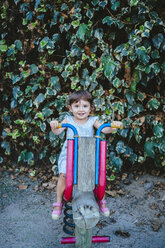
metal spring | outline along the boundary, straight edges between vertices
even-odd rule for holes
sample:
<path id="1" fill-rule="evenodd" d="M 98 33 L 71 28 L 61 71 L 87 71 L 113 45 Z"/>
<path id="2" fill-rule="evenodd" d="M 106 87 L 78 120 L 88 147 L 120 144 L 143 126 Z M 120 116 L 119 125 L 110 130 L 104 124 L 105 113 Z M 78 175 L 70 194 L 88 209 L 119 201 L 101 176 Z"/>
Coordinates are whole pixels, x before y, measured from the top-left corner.
<path id="1" fill-rule="evenodd" d="M 70 204 L 66 203 L 65 202 L 65 207 L 64 214 L 65 216 L 63 220 L 64 222 L 63 230 L 66 234 L 73 235 L 74 235 L 74 233 L 75 225 L 73 221 L 72 206 Z M 68 213 L 69 210 L 72 213 Z"/>

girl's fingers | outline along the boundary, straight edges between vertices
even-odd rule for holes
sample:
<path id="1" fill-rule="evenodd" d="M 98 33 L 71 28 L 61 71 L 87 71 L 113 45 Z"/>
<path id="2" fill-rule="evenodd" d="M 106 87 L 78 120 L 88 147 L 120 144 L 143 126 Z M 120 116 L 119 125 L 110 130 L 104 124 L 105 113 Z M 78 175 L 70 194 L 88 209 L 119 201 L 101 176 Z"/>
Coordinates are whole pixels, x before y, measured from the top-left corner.
<path id="1" fill-rule="evenodd" d="M 58 126 L 58 122 L 56 121 L 51 121 L 50 124 L 51 128 L 56 129 Z"/>
<path id="2" fill-rule="evenodd" d="M 114 121 L 113 123 L 112 121 L 111 127 L 114 128 L 118 128 L 123 129 L 123 123 L 119 121 Z"/>

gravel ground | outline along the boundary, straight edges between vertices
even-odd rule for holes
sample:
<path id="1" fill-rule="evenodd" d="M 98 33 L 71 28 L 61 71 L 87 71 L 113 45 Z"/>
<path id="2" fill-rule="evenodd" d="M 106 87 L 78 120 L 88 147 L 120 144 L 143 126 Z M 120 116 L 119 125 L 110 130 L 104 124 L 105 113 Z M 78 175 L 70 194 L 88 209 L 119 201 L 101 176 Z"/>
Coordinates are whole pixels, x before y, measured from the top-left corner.
<path id="1" fill-rule="evenodd" d="M 101 217 L 99 222 L 93 230 L 93 235 L 106 235 L 111 237 L 110 243 L 96 243 L 91 246 L 94 248 L 131 248 L 165 248 L 165 178 L 151 176 L 147 174 L 141 176 L 136 181 L 131 173 L 127 179 L 127 183 L 121 185 L 122 189 L 117 192 L 109 192 L 109 194 L 114 193 L 113 197 L 107 197 L 108 206 L 111 211 L 109 218 Z M 73 244 L 61 245 L 61 238 L 69 236 L 62 231 L 63 223 L 63 216 L 57 221 L 53 221 L 51 218 L 52 204 L 55 197 L 55 193 L 49 190 L 35 192 L 35 187 L 38 187 L 38 182 L 33 182 L 27 177 L 22 175 L 13 179 L 8 173 L 1 174 L 0 187 L 0 248 L 54 248 L 63 247 L 70 248 L 75 246 Z M 18 186 L 21 184 L 29 187 L 22 189 Z"/>

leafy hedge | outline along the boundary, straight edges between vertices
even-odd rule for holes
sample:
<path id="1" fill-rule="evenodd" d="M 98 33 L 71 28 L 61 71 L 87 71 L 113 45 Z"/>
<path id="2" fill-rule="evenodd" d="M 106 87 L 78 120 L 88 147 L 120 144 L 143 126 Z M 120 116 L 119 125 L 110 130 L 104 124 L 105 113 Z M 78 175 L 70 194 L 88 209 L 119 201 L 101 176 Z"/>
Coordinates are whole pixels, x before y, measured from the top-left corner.
<path id="1" fill-rule="evenodd" d="M 165 42 L 163 14 L 165 5 L 163 1 L 151 0 L 108 0 L 78 1 L 74 0 L 66 1 L 59 0 L 55 1 L 45 0 L 8 0 L 0 2 L 1 14 L 0 67 L 1 71 L 1 113 L 2 131 L 1 136 L 2 140 L 1 145 L 2 150 L 0 162 L 17 162 L 31 165 L 42 162 L 56 164 L 64 136 L 56 137 L 50 130 L 49 123 L 52 118 L 63 118 L 67 110 L 66 103 L 68 93 L 81 88 L 89 90 L 94 98 L 96 114 L 100 115 L 101 121 L 106 122 L 112 119 L 123 120 L 125 128 L 109 138 L 108 161 L 108 167 L 119 171 L 124 163 L 132 164 L 145 162 L 149 157 L 158 166 L 165 166 L 165 141 L 163 120 L 165 109 L 164 89 L 165 67 L 164 57 L 165 53 Z"/>

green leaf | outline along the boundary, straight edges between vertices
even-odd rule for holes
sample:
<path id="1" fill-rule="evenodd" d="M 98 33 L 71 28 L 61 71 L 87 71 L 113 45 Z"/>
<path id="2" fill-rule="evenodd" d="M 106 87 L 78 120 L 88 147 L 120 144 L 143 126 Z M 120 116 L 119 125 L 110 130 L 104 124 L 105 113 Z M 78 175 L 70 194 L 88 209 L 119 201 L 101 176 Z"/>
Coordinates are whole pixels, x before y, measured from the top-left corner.
<path id="1" fill-rule="evenodd" d="M 118 112 L 119 115 L 124 114 L 124 104 L 121 102 L 114 102 L 112 105 L 115 111 L 119 111 Z"/>
<path id="2" fill-rule="evenodd" d="M 25 156 L 27 152 L 27 149 L 26 149 L 22 151 L 21 151 L 20 155 L 18 157 L 18 163 L 24 160 Z"/>
<path id="3" fill-rule="evenodd" d="M 7 45 L 0 45 L 0 52 L 6 52 L 8 49 Z"/>
<path id="4" fill-rule="evenodd" d="M 24 125 L 22 124 L 26 123 L 25 120 L 18 119 L 13 122 L 16 123 L 18 125 Z"/>
<path id="5" fill-rule="evenodd" d="M 22 51 L 22 42 L 19 40 L 15 40 L 14 45 L 15 43 L 16 48 L 20 51 Z"/>
<path id="6" fill-rule="evenodd" d="M 104 1 L 99 1 L 99 6 L 100 6 L 104 9 L 108 2 L 107 0 L 102 0 Z"/>
<path id="7" fill-rule="evenodd" d="M 22 71 L 21 73 L 21 77 L 25 78 L 24 79 L 28 77 L 30 75 L 29 71 Z"/>
<path id="8" fill-rule="evenodd" d="M 138 5 L 139 1 L 140 0 L 129 0 L 129 3 L 131 7 Z"/>
<path id="9" fill-rule="evenodd" d="M 48 150 L 48 147 L 47 146 L 43 148 L 45 149 L 40 153 L 39 158 L 42 159 L 46 157 L 46 154 Z"/>
<path id="10" fill-rule="evenodd" d="M 150 30 L 152 30 L 153 26 L 153 22 L 151 21 L 152 22 L 146 21 L 144 24 L 144 26 Z"/>
<path id="11" fill-rule="evenodd" d="M 164 131 L 163 124 L 160 124 L 160 123 L 156 125 L 155 125 L 153 129 L 154 135 L 158 138 L 164 137 L 163 136 Z"/>
<path id="12" fill-rule="evenodd" d="M 132 107 L 132 111 L 136 114 L 138 115 L 140 113 L 144 110 L 144 107 L 140 104 L 134 104 Z"/>
<path id="13" fill-rule="evenodd" d="M 19 86 L 15 86 L 13 89 L 13 96 L 16 100 L 18 98 L 20 91 L 20 87 Z"/>
<path id="14" fill-rule="evenodd" d="M 136 51 L 137 56 L 138 54 L 139 59 L 143 64 L 147 64 L 149 62 L 150 58 L 147 53 L 147 51 L 145 47 L 143 46 L 139 47 L 138 47 Z"/>
<path id="15" fill-rule="evenodd" d="M 19 81 L 22 80 L 20 79 L 22 78 L 17 75 L 13 75 L 11 72 L 10 76 L 11 74 L 12 84 L 14 84 Z"/>
<path id="16" fill-rule="evenodd" d="M 156 157 L 155 156 L 154 145 L 154 143 L 150 142 L 146 141 L 148 142 L 145 142 L 144 146 L 144 150 L 147 156 L 151 157 L 152 158 Z"/>
<path id="17" fill-rule="evenodd" d="M 153 68 L 153 70 L 156 76 L 157 75 L 158 75 L 160 71 L 160 64 L 156 62 L 151 64 L 151 68 Z"/>
<path id="18" fill-rule="evenodd" d="M 32 171 L 29 173 L 31 177 L 34 177 L 36 175 L 36 171 L 34 171 L 36 170 Z"/>
<path id="19" fill-rule="evenodd" d="M 126 98 L 129 104 L 132 105 L 135 103 L 135 93 L 129 90 L 126 92 Z"/>
<path id="20" fill-rule="evenodd" d="M 112 4 L 111 9 L 114 11 L 118 10 L 117 9 L 120 5 L 120 1 L 112 0 L 111 1 Z"/>
<path id="21" fill-rule="evenodd" d="M 44 123 L 40 123 L 40 128 L 42 132 L 45 132 L 46 128 L 46 124 Z"/>
<path id="22" fill-rule="evenodd" d="M 111 82 L 113 82 L 113 86 L 116 88 L 119 88 L 122 84 L 122 79 L 121 81 L 118 77 L 114 77 L 116 78 Z"/>
<path id="23" fill-rule="evenodd" d="M 87 16 L 90 20 L 92 18 L 94 14 L 94 10 L 92 9 L 88 9 L 86 13 Z"/>
<path id="24" fill-rule="evenodd" d="M 38 108 L 40 104 L 41 103 L 45 100 L 45 96 L 41 93 L 35 98 L 34 103 L 36 106 Z"/>
<path id="25" fill-rule="evenodd" d="M 135 70 L 133 74 L 134 81 L 137 83 L 141 80 L 142 76 L 141 70 Z"/>
<path id="26" fill-rule="evenodd" d="M 162 33 L 159 33 L 153 37 L 152 40 L 155 48 L 158 49 L 159 49 L 164 39 L 164 37 Z"/>
<path id="27" fill-rule="evenodd" d="M 48 117 L 53 114 L 53 113 L 52 109 L 51 109 L 47 107 L 46 107 L 42 109 L 42 112 L 45 117 Z"/>
<path id="28" fill-rule="evenodd" d="M 104 57 L 103 60 L 104 72 L 105 76 L 109 79 L 111 79 L 112 76 L 116 70 L 116 66 L 117 66 L 115 62 L 112 60 L 110 56 L 106 56 L 108 57 Z"/>
<path id="29" fill-rule="evenodd" d="M 95 30 L 94 35 L 98 40 L 101 40 L 103 36 L 103 29 L 101 28 L 99 28 Z"/>
<path id="30" fill-rule="evenodd" d="M 120 29 L 124 27 L 124 23 L 119 20 L 117 20 L 117 19 L 110 16 L 106 16 L 102 21 L 103 24 L 107 23 L 108 26 L 111 26 L 113 23 L 116 27 L 117 25 L 119 29 Z"/>
<path id="31" fill-rule="evenodd" d="M 49 133 L 49 138 L 50 142 L 53 142 L 56 138 L 55 134 L 51 131 Z"/>
<path id="32" fill-rule="evenodd" d="M 133 81 L 130 86 L 130 90 L 134 93 L 136 93 L 136 88 L 137 82 L 135 81 Z"/>
<path id="33" fill-rule="evenodd" d="M 155 98 L 151 98 L 153 99 L 149 100 L 147 104 L 149 109 L 151 110 L 155 110 L 159 108 L 160 104 L 160 102 Z"/>
<path id="34" fill-rule="evenodd" d="M 125 138 L 127 137 L 129 130 L 128 128 L 123 128 L 125 129 L 120 130 L 120 135 Z"/>
<path id="35" fill-rule="evenodd" d="M 33 138 L 34 143 L 39 144 L 40 142 L 39 137 L 35 135 L 36 136 L 31 137 Z"/>
<path id="36" fill-rule="evenodd" d="M 96 110 L 98 110 L 102 109 L 103 105 L 104 107 L 105 102 L 103 98 L 99 97 L 100 98 L 96 98 L 94 99 L 94 103 Z"/>
<path id="37" fill-rule="evenodd" d="M 62 90 L 61 89 L 61 86 L 59 82 L 59 77 L 57 76 L 52 77 L 50 79 L 50 83 L 51 87 L 58 91 Z"/>
<path id="38" fill-rule="evenodd" d="M 140 128 L 139 127 L 135 127 L 134 131 L 133 129 L 135 137 L 137 142 L 140 143 L 140 141 L 142 137 L 141 135 L 140 137 L 139 131 L 140 133 Z"/>
<path id="39" fill-rule="evenodd" d="M 43 120 L 44 118 L 44 117 L 42 113 L 43 112 L 37 112 L 35 116 L 35 119 L 39 118 L 39 119 Z"/>
<path id="40" fill-rule="evenodd" d="M 162 69 L 164 74 L 165 74 L 165 62 L 163 62 L 161 68 Z"/>
<path id="41" fill-rule="evenodd" d="M 92 3 L 95 7 L 99 2 L 99 0 L 92 0 Z"/>
<path id="42" fill-rule="evenodd" d="M 43 38 L 40 42 L 38 49 L 39 52 L 42 52 L 44 48 L 46 48 L 47 45 L 50 39 L 49 40 L 49 36 L 48 38 L 47 36 Z"/>
<path id="43" fill-rule="evenodd" d="M 160 58 L 159 51 L 155 49 L 155 50 L 151 52 L 151 57 L 154 59 Z"/>
<path id="44" fill-rule="evenodd" d="M 49 87 L 47 87 L 46 90 L 46 97 L 47 95 L 50 96 L 55 96 L 57 93 L 57 91 Z"/>
<path id="45" fill-rule="evenodd" d="M 137 160 L 137 155 L 134 153 L 130 155 L 129 159 L 133 165 Z"/>
<path id="46" fill-rule="evenodd" d="M 61 11 L 63 11 L 68 9 L 68 5 L 65 3 L 63 3 L 61 7 Z"/>
<path id="47" fill-rule="evenodd" d="M 56 162 L 56 156 L 57 155 L 53 154 L 49 157 L 50 162 L 53 164 Z"/>
<path id="48" fill-rule="evenodd" d="M 38 72 L 38 68 L 35 64 L 31 64 L 30 67 L 31 73 L 30 74 L 32 75 L 37 73 Z"/>
<path id="49" fill-rule="evenodd" d="M 85 35 L 88 29 L 88 26 L 86 24 L 82 23 L 83 24 L 80 24 L 79 28 L 76 34 L 76 35 L 80 40 L 84 41 L 85 39 Z"/>
<path id="50" fill-rule="evenodd" d="M 142 102 L 145 98 L 145 94 L 139 91 L 140 92 L 137 92 L 138 101 L 139 100 Z"/>
<path id="51" fill-rule="evenodd" d="M 112 164 L 114 167 L 117 173 L 118 172 L 120 171 L 123 164 L 123 163 L 122 159 L 118 157 L 114 157 L 112 160 Z"/>
<path id="52" fill-rule="evenodd" d="M 1 146 L 4 150 L 5 148 L 5 154 L 10 154 L 11 148 L 11 146 L 9 142 L 5 141 L 4 140 L 1 144 Z"/>
<path id="53" fill-rule="evenodd" d="M 123 141 L 118 141 L 118 143 L 116 145 L 116 150 L 118 154 L 121 154 L 125 152 L 126 150 L 125 146 Z"/>
<path id="54" fill-rule="evenodd" d="M 24 161 L 28 163 L 29 165 L 33 165 L 34 163 L 34 154 L 31 152 L 27 152 L 25 155 Z"/>
<path id="55" fill-rule="evenodd" d="M 76 28 L 80 25 L 80 21 L 78 20 L 74 20 L 76 21 L 72 21 L 72 23 L 71 23 L 74 28 Z"/>

